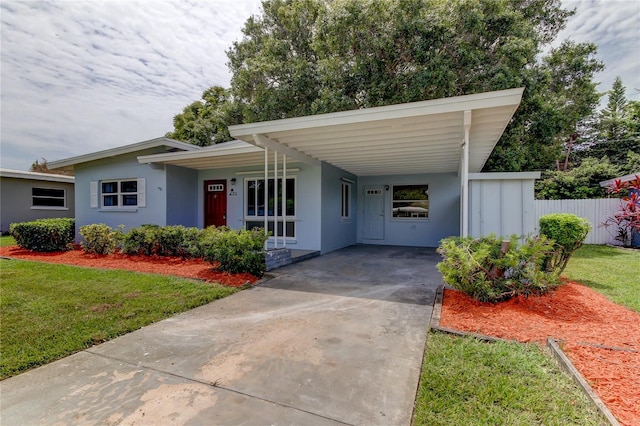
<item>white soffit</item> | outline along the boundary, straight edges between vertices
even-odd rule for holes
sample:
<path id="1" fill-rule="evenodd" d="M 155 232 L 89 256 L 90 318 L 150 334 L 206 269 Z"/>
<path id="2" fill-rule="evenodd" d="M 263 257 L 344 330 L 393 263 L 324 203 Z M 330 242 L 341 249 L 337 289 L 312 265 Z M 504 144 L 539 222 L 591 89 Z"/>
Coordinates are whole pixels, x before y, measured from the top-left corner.
<path id="1" fill-rule="evenodd" d="M 506 90 L 365 109 L 231 126 L 230 133 L 233 137 L 255 145 L 254 135 L 261 135 L 313 158 L 329 163 L 357 175 L 377 175 L 458 172 L 461 146 L 464 137 L 463 118 L 465 110 L 472 110 L 472 121 L 470 133 L 470 153 L 469 172 L 477 172 L 481 170 L 520 102 L 524 88 Z"/>

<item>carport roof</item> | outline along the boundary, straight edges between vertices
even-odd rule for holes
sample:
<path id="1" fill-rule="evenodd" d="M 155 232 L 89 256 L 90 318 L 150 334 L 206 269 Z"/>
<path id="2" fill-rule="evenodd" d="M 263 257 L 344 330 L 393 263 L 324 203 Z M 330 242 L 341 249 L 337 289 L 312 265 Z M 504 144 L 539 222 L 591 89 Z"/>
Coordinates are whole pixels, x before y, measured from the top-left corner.
<path id="1" fill-rule="evenodd" d="M 238 140 L 201 149 L 197 151 L 154 155 L 139 157 L 139 161 L 145 163 L 157 162 L 198 169 L 259 165 L 264 164 L 264 147 L 286 154 L 291 159 L 316 165 L 323 161 L 359 176 L 451 172 L 459 172 L 464 134 L 464 113 L 471 110 L 469 172 L 480 172 L 519 104 L 524 87 L 470 95 L 356 110 L 230 126 L 230 134 Z"/>
<path id="2" fill-rule="evenodd" d="M 317 160 L 326 162 L 357 175 L 379 175 L 454 172 L 459 171 L 464 134 L 464 111 L 471 111 L 469 172 L 479 172 L 482 168 L 520 103 L 524 87 L 506 90 L 380 107 L 230 126 L 230 134 L 235 138 L 259 146 L 265 145 L 264 141 L 271 141 L 271 147 L 283 146 Z"/>

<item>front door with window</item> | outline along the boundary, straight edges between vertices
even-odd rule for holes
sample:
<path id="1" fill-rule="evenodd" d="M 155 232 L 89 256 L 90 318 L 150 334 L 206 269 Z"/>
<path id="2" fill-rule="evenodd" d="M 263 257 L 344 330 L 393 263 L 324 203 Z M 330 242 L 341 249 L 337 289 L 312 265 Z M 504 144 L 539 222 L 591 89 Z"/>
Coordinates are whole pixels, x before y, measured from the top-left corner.
<path id="1" fill-rule="evenodd" d="M 381 186 L 366 186 L 364 189 L 364 214 L 363 235 L 363 239 L 374 240 L 380 240 L 384 239 L 384 223 L 385 219 L 384 214 L 384 188 Z"/>
<path id="2" fill-rule="evenodd" d="M 205 208 L 204 215 L 204 224 L 205 228 L 211 226 L 227 226 L 227 207 L 226 184 L 226 180 L 209 180 L 204 182 L 204 204 Z"/>

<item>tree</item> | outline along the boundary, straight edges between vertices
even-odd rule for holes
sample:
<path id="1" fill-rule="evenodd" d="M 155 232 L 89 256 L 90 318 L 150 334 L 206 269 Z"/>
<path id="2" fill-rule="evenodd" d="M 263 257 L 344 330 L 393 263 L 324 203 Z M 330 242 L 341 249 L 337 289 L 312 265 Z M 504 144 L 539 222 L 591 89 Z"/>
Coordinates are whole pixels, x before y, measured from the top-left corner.
<path id="1" fill-rule="evenodd" d="M 536 181 L 535 187 L 537 199 L 574 199 L 605 198 L 607 194 L 606 189 L 600 187 L 599 183 L 619 176 L 623 173 L 620 167 L 611 163 L 605 156 L 601 159 L 591 158 L 585 158 L 579 166 L 567 171 L 548 171 L 544 173 L 543 179 Z"/>
<path id="2" fill-rule="evenodd" d="M 608 95 L 608 101 L 606 107 L 597 114 L 591 125 L 592 137 L 584 141 L 580 154 L 581 157 L 590 156 L 602 157 L 607 156 L 614 164 L 623 165 L 627 158 L 629 152 L 640 154 L 640 101 L 628 101 L 625 96 L 625 88 L 620 78 L 617 76 Z"/>
<path id="3" fill-rule="evenodd" d="M 51 174 L 68 175 L 73 175 L 73 173 L 68 171 L 60 170 L 50 170 L 48 166 L 48 161 L 46 158 L 42 158 L 41 161 L 39 160 L 34 161 L 30 167 L 29 171 L 34 172 Z"/>
<path id="4" fill-rule="evenodd" d="M 590 112 L 599 99 L 591 77 L 603 67 L 594 57 L 596 50 L 593 44 L 565 42 L 542 60 L 538 56 L 565 25 L 572 12 L 562 8 L 559 0 L 514 0 L 510 1 L 446 0 L 346 0 L 342 1 L 314 0 L 265 0 L 262 15 L 247 20 L 243 29 L 243 38 L 233 44 L 227 53 L 232 74 L 230 93 L 234 107 L 245 123 L 394 104 L 526 86 L 522 104 L 487 164 L 487 170 L 519 170 L 545 168 L 558 158 L 563 143 L 573 132 L 586 111 Z M 193 121 L 192 127 L 206 127 L 204 123 L 199 124 L 201 105 L 195 105 L 196 112 L 182 118 Z"/>
<path id="5" fill-rule="evenodd" d="M 174 131 L 166 134 L 167 137 L 200 146 L 206 146 L 231 140 L 228 129 L 228 125 L 235 124 L 242 122 L 231 96 L 230 91 L 219 86 L 214 86 L 202 92 L 202 101 L 196 101 L 184 108 L 182 112 L 174 117 Z"/>

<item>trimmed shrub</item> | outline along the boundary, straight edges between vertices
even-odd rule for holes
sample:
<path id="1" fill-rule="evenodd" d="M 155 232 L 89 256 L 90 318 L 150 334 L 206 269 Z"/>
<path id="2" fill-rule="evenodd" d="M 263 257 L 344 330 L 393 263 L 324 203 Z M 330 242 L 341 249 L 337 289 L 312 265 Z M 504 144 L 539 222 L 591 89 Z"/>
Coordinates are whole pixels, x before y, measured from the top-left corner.
<path id="1" fill-rule="evenodd" d="M 81 245 L 83 249 L 86 253 L 101 254 L 109 254 L 113 253 L 118 249 L 123 238 L 123 233 L 119 230 L 115 230 L 105 224 L 93 224 L 80 227 L 79 231 L 82 238 Z"/>
<path id="2" fill-rule="evenodd" d="M 559 277 L 555 274 L 544 270 L 544 261 L 553 250 L 552 242 L 545 237 L 528 237 L 523 244 L 519 244 L 517 237 L 512 236 L 507 251 L 501 251 L 503 240 L 492 235 L 476 239 L 454 237 L 441 240 L 438 250 L 444 260 L 436 265 L 446 283 L 477 300 L 485 302 L 496 302 L 520 295 L 542 295 L 557 287 Z"/>
<path id="3" fill-rule="evenodd" d="M 258 228 L 253 230 L 236 230 L 223 227 L 218 228 L 210 227 L 203 232 L 201 242 L 204 260 L 213 264 L 218 261 L 218 269 L 232 273 L 247 272 L 257 276 L 262 276 L 266 270 L 264 244 L 267 238 L 263 230 Z"/>
<path id="4" fill-rule="evenodd" d="M 133 255 L 137 255 L 141 254 L 148 255 L 153 255 L 156 250 L 157 242 L 157 236 L 160 226 L 151 224 L 146 224 L 137 228 L 133 228 L 123 236 L 121 251 L 126 254 Z"/>
<path id="5" fill-rule="evenodd" d="M 48 219 L 40 219 L 30 222 L 14 223 L 10 225 L 10 233 L 15 239 L 17 244 L 22 248 L 34 251 L 44 252 L 57 251 L 62 251 L 70 249 L 75 237 L 75 220 L 71 218 L 50 218 Z"/>
<path id="6" fill-rule="evenodd" d="M 572 254 L 582 245 L 588 234 L 591 228 L 589 221 L 573 214 L 563 213 L 554 213 L 540 217 L 539 222 L 540 234 L 554 241 L 554 250 L 545 260 L 545 269 L 549 272 L 553 272 L 558 275 L 562 273 L 566 266 Z"/>
<path id="7" fill-rule="evenodd" d="M 189 228 L 179 225 L 175 226 L 167 226 L 156 229 L 155 235 L 154 254 L 162 256 L 179 256 L 183 258 L 192 257 L 200 257 L 201 251 L 199 247 L 199 240 L 201 231 L 197 228 Z"/>

